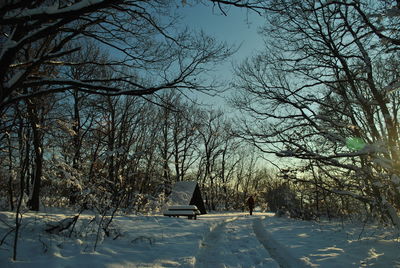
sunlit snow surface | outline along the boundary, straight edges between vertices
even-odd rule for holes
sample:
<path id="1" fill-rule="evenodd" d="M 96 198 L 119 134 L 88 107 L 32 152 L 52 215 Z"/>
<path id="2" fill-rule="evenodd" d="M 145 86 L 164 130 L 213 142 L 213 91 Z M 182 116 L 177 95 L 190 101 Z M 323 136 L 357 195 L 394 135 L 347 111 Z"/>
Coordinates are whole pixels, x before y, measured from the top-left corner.
<path id="1" fill-rule="evenodd" d="M 388 229 L 375 226 L 365 226 L 348 223 L 344 225 L 340 222 L 324 222 L 318 223 L 275 217 L 270 213 L 257 212 L 252 216 L 240 212 L 200 215 L 197 221 L 184 218 L 171 218 L 157 215 L 153 216 L 143 216 L 121 215 L 114 219 L 110 237 L 101 236 L 95 251 L 94 247 L 97 231 L 95 222 L 101 220 L 90 214 L 83 214 L 75 228 L 80 235 L 73 234 L 69 239 L 67 233 L 62 236 L 49 234 L 43 231 L 47 223 L 55 222 L 73 214 L 54 210 L 52 213 L 24 213 L 22 232 L 19 241 L 17 262 L 11 261 L 13 233 L 6 237 L 0 248 L 0 267 L 156 267 L 331 267 L 400 267 L 400 240 Z M 13 225 L 14 215 L 7 212 L 0 212 L 0 240 L 10 229 L 7 224 Z"/>

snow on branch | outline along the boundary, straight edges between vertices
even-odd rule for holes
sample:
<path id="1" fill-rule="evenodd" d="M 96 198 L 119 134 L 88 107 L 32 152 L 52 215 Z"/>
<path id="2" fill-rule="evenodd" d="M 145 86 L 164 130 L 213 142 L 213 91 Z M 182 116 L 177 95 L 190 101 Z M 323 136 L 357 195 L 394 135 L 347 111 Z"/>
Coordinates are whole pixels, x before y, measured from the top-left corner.
<path id="1" fill-rule="evenodd" d="M 57 2 L 51 6 L 42 6 L 35 8 L 30 9 L 14 10 L 6 12 L 4 16 L 0 20 L 0 24 L 11 23 L 17 23 L 22 21 L 31 20 L 46 20 L 60 18 L 64 18 L 70 16 L 74 16 L 98 10 L 98 9 L 106 7 L 110 5 L 114 2 L 120 2 L 122 1 L 108 0 L 84 0 L 68 6 L 60 8 L 57 4 Z"/>

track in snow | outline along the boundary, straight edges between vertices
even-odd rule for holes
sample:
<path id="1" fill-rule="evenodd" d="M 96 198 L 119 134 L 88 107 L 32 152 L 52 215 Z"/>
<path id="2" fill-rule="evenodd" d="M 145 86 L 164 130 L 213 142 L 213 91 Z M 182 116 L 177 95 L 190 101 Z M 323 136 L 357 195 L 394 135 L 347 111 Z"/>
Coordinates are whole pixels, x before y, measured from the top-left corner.
<path id="1" fill-rule="evenodd" d="M 280 265 L 275 261 L 258 241 L 252 227 L 253 217 L 246 216 L 244 217 L 236 217 L 219 223 L 211 227 L 210 231 L 201 242 L 199 251 L 196 258 L 195 268 L 218 267 L 240 268 L 243 267 L 249 268 L 272 267 L 280 267 Z"/>
<path id="2" fill-rule="evenodd" d="M 269 253 L 274 260 L 278 263 L 281 268 L 299 268 L 308 267 L 304 262 L 291 256 L 288 249 L 284 246 L 277 242 L 268 231 L 267 231 L 262 223 L 262 219 L 258 218 L 253 220 L 253 229 L 256 236 L 258 240 L 265 248 Z"/>

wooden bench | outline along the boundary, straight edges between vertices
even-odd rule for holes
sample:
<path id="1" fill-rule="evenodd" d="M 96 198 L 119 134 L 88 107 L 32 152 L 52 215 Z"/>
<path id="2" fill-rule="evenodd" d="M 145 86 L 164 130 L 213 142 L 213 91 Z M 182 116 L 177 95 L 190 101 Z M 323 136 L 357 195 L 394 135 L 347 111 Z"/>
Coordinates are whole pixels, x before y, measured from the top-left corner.
<path id="1" fill-rule="evenodd" d="M 197 215 L 200 215 L 201 213 L 195 205 L 180 205 L 178 206 L 169 206 L 166 211 L 164 211 L 163 215 L 166 216 L 172 217 L 187 216 L 189 220 L 190 219 L 197 219 Z"/>

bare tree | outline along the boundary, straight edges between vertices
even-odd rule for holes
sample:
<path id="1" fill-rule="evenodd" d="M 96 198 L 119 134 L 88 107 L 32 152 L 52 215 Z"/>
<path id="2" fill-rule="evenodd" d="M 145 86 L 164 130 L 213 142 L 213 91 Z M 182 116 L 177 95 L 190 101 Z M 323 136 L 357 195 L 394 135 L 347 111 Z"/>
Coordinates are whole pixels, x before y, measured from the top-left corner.
<path id="1" fill-rule="evenodd" d="M 208 89 L 213 85 L 194 78 L 205 70 L 206 64 L 223 59 L 231 53 L 230 49 L 201 33 L 194 36 L 186 30 L 178 31 L 176 18 L 168 14 L 171 7 L 175 7 L 172 1 L 139 1 L 105 0 L 93 2 L 89 1 L 24 1 L 4 1 L 0 6 L 1 47 L 0 60 L 0 78 L 1 84 L 0 109 L 23 98 L 74 89 L 84 92 L 114 96 L 123 94 L 130 95 L 147 95 L 163 89 Z M 43 71 L 51 67 L 59 70 L 66 66 L 77 65 L 77 64 L 101 67 L 107 64 L 113 71 L 113 77 L 98 76 L 80 80 L 61 76 L 57 71 L 50 73 Z M 65 61 L 63 56 L 74 53 L 82 48 L 79 43 L 87 43 L 89 39 L 96 43 L 113 51 L 116 56 L 107 62 L 97 60 L 85 61 Z M 129 70 L 136 70 L 142 79 L 133 79 Z M 27 56 L 23 53 L 28 50 L 35 51 Z"/>
<path id="2" fill-rule="evenodd" d="M 199 156 L 196 152 L 199 135 L 198 131 L 200 126 L 199 119 L 200 111 L 196 105 L 196 104 L 190 101 L 185 101 L 184 95 L 174 92 L 170 92 L 163 95 L 160 104 L 160 117 L 163 119 L 161 125 L 161 137 L 160 150 L 163 160 L 164 181 L 169 185 L 173 182 L 184 180 L 185 175 L 191 166 L 195 163 Z"/>
<path id="3" fill-rule="evenodd" d="M 217 187 L 216 183 L 217 177 L 217 167 L 218 159 L 222 154 L 224 122 L 224 114 L 220 111 L 210 110 L 212 111 L 203 111 L 201 119 L 202 124 L 199 130 L 201 145 L 199 149 L 201 153 L 199 168 L 200 181 L 204 189 L 207 184 L 208 191 L 206 193 L 206 201 L 209 209 L 214 210 L 216 209 L 216 193 Z"/>
<path id="4" fill-rule="evenodd" d="M 397 59 L 395 50 L 387 50 L 382 54 L 381 40 L 361 15 L 375 12 L 380 3 L 368 6 L 361 1 L 355 1 L 351 4 L 338 2 L 290 1 L 271 2 L 271 10 L 281 9 L 279 13 L 268 13 L 268 21 L 263 32 L 269 38 L 265 52 L 249 60 L 236 70 L 238 78 L 236 85 L 244 93 L 236 99 L 236 106 L 247 112 L 254 120 L 245 119 L 242 123 L 241 135 L 259 147 L 262 151 L 284 157 L 312 160 L 318 162 L 321 172 L 337 176 L 342 181 L 329 189 L 339 194 L 355 197 L 362 202 L 366 202 L 385 215 L 399 228 L 400 223 L 397 213 L 399 209 L 397 200 L 399 196 L 397 175 L 398 171 L 398 97 L 396 92 L 388 93 L 387 88 L 388 70 L 392 77 L 398 77 L 397 71 L 389 67 L 382 71 L 383 64 Z M 398 29 L 396 24 L 381 22 L 388 26 Z M 348 186 L 342 189 L 334 188 L 339 185 Z"/>
<path id="5" fill-rule="evenodd" d="M 176 181 L 182 181 L 189 170 L 195 163 L 200 156 L 196 153 L 197 149 L 197 143 L 199 139 L 199 134 L 198 130 L 200 126 L 198 120 L 200 111 L 198 107 L 190 102 L 186 103 L 181 102 L 178 106 L 180 110 L 175 115 L 173 121 L 173 152 L 175 172 Z"/>

